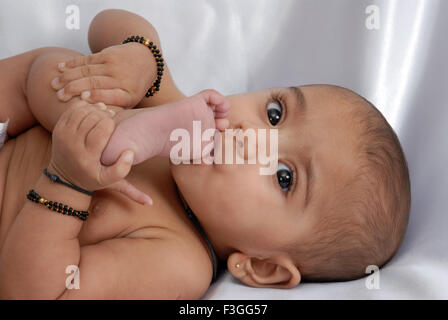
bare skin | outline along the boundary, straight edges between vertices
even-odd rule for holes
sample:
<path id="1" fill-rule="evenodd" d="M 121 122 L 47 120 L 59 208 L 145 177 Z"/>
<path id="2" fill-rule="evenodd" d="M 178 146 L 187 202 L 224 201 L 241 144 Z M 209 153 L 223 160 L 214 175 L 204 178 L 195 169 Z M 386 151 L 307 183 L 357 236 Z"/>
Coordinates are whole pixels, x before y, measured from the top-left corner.
<path id="1" fill-rule="evenodd" d="M 208 249 L 201 236 L 186 215 L 177 195 L 167 159 L 153 158 L 132 168 L 126 179 L 145 193 L 150 194 L 154 201 L 153 207 L 144 206 L 115 191 L 104 190 L 95 193 L 88 206 L 91 216 L 80 228 L 78 236 L 81 258 L 85 266 L 79 265 L 84 279 L 80 290 L 65 290 L 65 266 L 54 281 L 56 287 L 45 284 L 31 291 L 24 277 L 10 277 L 13 288 L 2 278 L 0 292 L 2 298 L 57 298 L 66 299 L 87 298 L 105 299 L 122 298 L 149 299 L 199 299 L 209 287 L 212 274 L 211 260 Z M 8 116 L 11 124 L 8 131 L 10 138 L 0 152 L 0 166 L 4 180 L 0 183 L 1 205 L 0 246 L 4 262 L 8 237 L 12 237 L 11 229 L 22 209 L 40 210 L 24 197 L 30 189 L 39 184 L 49 199 L 52 194 L 62 200 L 64 193 L 68 203 L 78 196 L 68 189 L 46 185 L 41 173 L 43 168 L 48 166 L 51 154 L 51 134 L 44 129 L 51 131 L 65 107 L 58 100 L 49 84 L 58 73 L 57 64 L 80 55 L 70 50 L 50 48 L 35 51 L 0 61 L 1 70 L 16 69 L 14 73 L 2 72 L 1 84 L 3 101 L 1 118 Z M 141 103 L 143 108 L 173 102 L 185 97 L 174 85 L 167 69 L 161 91 L 152 101 L 148 99 Z M 126 283 L 129 277 L 134 278 L 139 273 L 138 283 L 128 287 L 116 287 L 117 283 Z M 121 107 L 108 107 L 116 111 L 117 124 L 126 117 Z M 143 25 L 135 27 L 145 30 L 153 39 L 158 38 L 146 21 Z M 43 80 L 41 72 L 36 72 L 33 79 L 33 69 L 54 70 L 46 73 Z M 55 118 L 48 119 L 48 114 L 56 114 Z M 184 266 L 180 273 L 177 267 L 180 264 Z M 54 265 L 60 257 L 53 256 L 54 261 Z M 0 272 L 4 272 L 7 267 L 3 265 Z M 80 201 L 71 206 L 81 206 Z M 35 93 L 31 89 L 39 93 L 39 99 Z M 112 260 L 122 262 L 112 264 Z M 158 275 L 148 278 L 148 274 Z M 132 34 L 140 32 L 133 29 Z M 28 83 L 24 82 L 29 74 Z M 111 264 L 116 266 L 111 270 Z M 13 73 L 16 77 L 11 79 Z"/>
<path id="2" fill-rule="evenodd" d="M 153 158 L 133 166 L 126 180 L 154 200 L 154 207 L 143 206 L 130 195 L 116 190 L 100 190 L 90 201 L 65 188 L 51 186 L 41 172 L 49 163 L 51 155 L 51 132 L 63 111 L 84 92 L 91 91 L 85 100 L 91 103 L 103 102 L 118 114 L 114 116 L 117 126 L 137 110 L 122 110 L 138 103 L 139 108 L 152 107 L 177 101 L 185 97 L 176 87 L 167 68 L 160 93 L 152 99 L 138 100 L 147 86 L 135 81 L 124 88 L 112 86 L 117 79 L 126 84 L 127 74 L 113 75 L 101 82 L 93 81 L 94 76 L 88 74 L 80 80 L 61 80 L 62 85 L 51 80 L 71 70 L 78 74 L 91 70 L 87 57 L 81 70 L 65 66 L 58 73 L 57 64 L 80 56 L 77 52 L 61 49 L 46 49 L 0 62 L 0 68 L 21 70 L 15 80 L 5 76 L 0 79 L 1 94 L 6 98 L 1 108 L 0 121 L 7 115 L 11 121 L 9 135 L 14 136 L 0 152 L 0 171 L 7 173 L 5 181 L 0 181 L 2 200 L 0 230 L 0 297 L 61 299 L 98 298 L 170 299 L 174 298 L 195 299 L 202 297 L 209 286 L 212 274 L 211 258 L 204 240 L 186 216 L 175 189 L 176 184 L 203 225 L 221 261 L 226 261 L 229 272 L 247 285 L 257 287 L 291 288 L 300 283 L 300 271 L 289 254 L 279 249 L 286 244 L 310 235 L 323 207 L 337 191 L 339 183 L 344 183 L 355 165 L 352 160 L 353 129 L 345 125 L 348 112 L 346 100 L 337 90 L 324 86 L 301 87 L 302 99 L 308 106 L 306 117 L 297 106 L 297 90 L 283 89 L 265 90 L 226 97 L 231 103 L 230 128 L 280 128 L 279 160 L 299 178 L 284 191 L 275 176 L 259 176 L 259 165 L 223 166 L 172 166 L 167 158 Z M 92 213 L 91 218 L 81 225 L 65 225 L 66 219 L 43 224 L 38 236 L 22 245 L 22 249 L 45 238 L 51 243 L 60 243 L 54 239 L 41 236 L 65 228 L 77 236 L 78 243 L 73 244 L 73 236 L 67 240 L 74 248 L 64 261 L 55 253 L 47 253 L 45 264 L 40 264 L 37 255 L 47 251 L 48 245 L 36 250 L 30 250 L 23 256 L 35 270 L 13 268 L 21 263 L 14 254 L 28 225 L 23 221 L 35 211 L 45 216 L 49 213 L 24 198 L 30 188 L 44 191 L 48 198 L 59 197 L 60 201 L 87 206 Z M 88 41 L 94 53 L 113 46 L 132 34 L 142 34 L 159 42 L 155 30 L 142 18 L 121 10 L 108 10 L 98 15 L 92 23 Z M 273 125 L 267 117 L 266 108 L 271 103 L 278 103 L 271 97 L 281 91 L 287 107 L 280 123 Z M 83 281 L 80 290 L 65 290 L 65 265 L 79 263 Z M 306 190 L 309 182 L 307 165 L 312 159 L 314 164 L 314 197 L 307 206 Z M 148 53 L 128 44 L 125 50 L 111 47 L 114 56 L 129 55 L 143 56 Z M 59 268 L 37 285 L 36 278 L 49 268 L 59 264 Z M 110 64 L 123 66 L 129 59 L 117 59 Z M 42 68 L 45 72 L 34 72 L 40 77 L 33 78 L 33 69 Z M 18 216 L 23 216 L 19 233 Z M 147 71 L 150 65 L 138 69 Z M 41 62 L 35 58 L 42 53 Z M 151 59 L 141 59 L 143 64 Z"/>

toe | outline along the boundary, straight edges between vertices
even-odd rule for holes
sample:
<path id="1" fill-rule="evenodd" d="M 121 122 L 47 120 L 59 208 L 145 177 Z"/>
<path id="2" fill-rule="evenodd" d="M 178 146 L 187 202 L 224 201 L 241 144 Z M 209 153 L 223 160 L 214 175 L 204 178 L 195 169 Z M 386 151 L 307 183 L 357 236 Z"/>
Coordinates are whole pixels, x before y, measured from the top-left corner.
<path id="1" fill-rule="evenodd" d="M 226 118 L 229 114 L 228 110 L 227 112 L 214 112 L 214 115 L 215 119 L 219 119 Z"/>
<path id="2" fill-rule="evenodd" d="M 224 98 L 223 99 L 222 103 L 216 105 L 215 110 L 215 112 L 221 113 L 225 113 L 230 111 L 231 107 L 229 101 Z"/>
<path id="3" fill-rule="evenodd" d="M 230 123 L 228 119 L 216 119 L 215 122 L 215 127 L 220 131 L 224 131 L 224 130 L 229 128 L 230 127 Z"/>

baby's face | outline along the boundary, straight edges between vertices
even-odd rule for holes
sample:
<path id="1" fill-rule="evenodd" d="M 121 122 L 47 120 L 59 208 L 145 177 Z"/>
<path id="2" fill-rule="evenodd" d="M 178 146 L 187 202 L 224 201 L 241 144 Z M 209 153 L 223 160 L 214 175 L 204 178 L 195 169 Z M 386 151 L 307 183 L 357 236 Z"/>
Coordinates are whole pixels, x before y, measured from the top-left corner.
<path id="1" fill-rule="evenodd" d="M 335 193 L 351 176 L 356 165 L 354 148 L 357 133 L 357 129 L 351 126 L 351 118 L 349 105 L 333 87 L 316 85 L 297 88 L 281 88 L 228 96 L 231 107 L 229 118 L 231 128 L 252 129 L 278 129 L 278 166 L 273 175 L 260 175 L 260 169 L 267 166 L 259 164 L 238 164 L 188 165 L 172 166 L 173 175 L 181 191 L 203 226 L 218 252 L 223 253 L 238 250 L 255 256 L 268 254 L 287 244 L 310 236 L 327 203 Z M 278 94 L 281 98 L 280 104 L 275 98 Z"/>

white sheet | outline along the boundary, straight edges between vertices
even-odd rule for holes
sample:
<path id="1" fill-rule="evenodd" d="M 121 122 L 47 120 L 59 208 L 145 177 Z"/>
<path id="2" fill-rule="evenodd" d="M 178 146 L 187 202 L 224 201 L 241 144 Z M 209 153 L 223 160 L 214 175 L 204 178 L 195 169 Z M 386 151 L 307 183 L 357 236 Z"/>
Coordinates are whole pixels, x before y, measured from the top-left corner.
<path id="1" fill-rule="evenodd" d="M 177 84 L 184 93 L 189 95 L 206 88 L 214 88 L 226 94 L 283 86 L 317 83 L 329 83 L 347 87 L 363 95 L 380 109 L 398 133 L 408 160 L 412 183 L 412 209 L 409 227 L 403 244 L 395 258 L 380 272 L 380 289 L 366 289 L 365 279 L 343 283 L 303 284 L 291 290 L 258 289 L 246 287 L 225 273 L 207 292 L 205 299 L 409 299 L 448 298 L 448 214 L 448 178 L 446 166 L 448 158 L 448 89 L 448 43 L 445 38 L 448 27 L 448 1 L 428 0 L 361 0 L 357 1 L 303 0 L 233 0 L 207 1 L 147 0 L 136 1 L 2 0 L 0 4 L 0 59 L 38 47 L 47 46 L 68 47 L 88 54 L 87 33 L 89 23 L 96 13 L 107 8 L 122 8 L 142 14 L 155 25 L 161 37 L 165 55 Z M 66 7 L 73 4 L 80 8 L 80 30 L 70 30 L 65 27 Z M 366 8 L 373 3 L 380 11 L 380 30 L 368 30 L 365 25 L 367 19 Z"/>
<path id="2" fill-rule="evenodd" d="M 0 150 L 3 146 L 5 141 L 6 141 L 7 135 L 7 130 L 9 123 L 9 119 L 7 119 L 6 122 L 0 122 Z"/>

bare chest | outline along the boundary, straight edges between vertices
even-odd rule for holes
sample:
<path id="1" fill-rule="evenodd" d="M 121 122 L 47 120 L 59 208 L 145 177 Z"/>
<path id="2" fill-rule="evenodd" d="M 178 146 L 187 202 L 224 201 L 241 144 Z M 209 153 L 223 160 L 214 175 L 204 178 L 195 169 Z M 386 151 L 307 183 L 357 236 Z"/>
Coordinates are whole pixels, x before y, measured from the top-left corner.
<path id="1" fill-rule="evenodd" d="M 183 241 L 189 241 L 193 250 L 203 250 L 200 239 L 185 214 L 177 195 L 174 182 L 171 175 L 168 159 L 155 158 L 134 167 L 126 179 L 136 187 L 150 195 L 154 201 L 154 206 L 143 206 L 131 200 L 117 191 L 108 189 L 95 192 L 89 208 L 89 218 L 84 224 L 79 235 L 80 246 L 94 244 L 109 239 L 126 237 L 139 238 L 153 238 L 182 237 Z M 0 249 L 10 227 L 25 201 L 27 192 L 32 188 L 42 171 L 49 163 L 51 152 L 51 135 L 39 126 L 37 126 L 22 134 L 14 140 L 10 140 L 0 153 L 0 195 L 3 200 L 0 204 L 1 211 L 0 222 Z M 14 147 L 7 146 L 14 143 Z"/>

